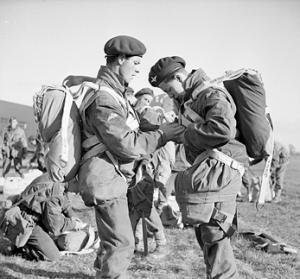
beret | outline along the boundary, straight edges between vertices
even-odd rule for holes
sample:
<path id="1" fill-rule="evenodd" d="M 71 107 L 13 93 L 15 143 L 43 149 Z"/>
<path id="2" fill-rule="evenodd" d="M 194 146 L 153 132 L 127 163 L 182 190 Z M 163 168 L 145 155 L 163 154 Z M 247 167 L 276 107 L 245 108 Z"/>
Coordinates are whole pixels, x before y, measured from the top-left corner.
<path id="1" fill-rule="evenodd" d="M 107 56 L 115 56 L 125 54 L 123 55 L 134 56 L 142 56 L 146 53 L 146 48 L 144 44 L 140 41 L 135 38 L 129 36 L 121 35 L 122 36 L 117 36 L 113 38 L 112 38 L 108 41 L 107 42 L 104 47 L 104 52 L 105 52 Z"/>
<path id="2" fill-rule="evenodd" d="M 139 96 L 145 95 L 147 94 L 152 96 L 153 97 L 154 95 L 153 90 L 149 88 L 142 88 L 142 89 L 138 91 L 135 95 L 136 98 L 141 97 Z"/>
<path id="3" fill-rule="evenodd" d="M 175 56 L 171 56 L 173 57 L 165 57 L 160 59 L 152 66 L 150 70 L 148 79 L 150 84 L 154 87 L 158 87 L 159 85 L 165 78 L 181 68 L 185 68 L 186 62 L 181 57 Z"/>

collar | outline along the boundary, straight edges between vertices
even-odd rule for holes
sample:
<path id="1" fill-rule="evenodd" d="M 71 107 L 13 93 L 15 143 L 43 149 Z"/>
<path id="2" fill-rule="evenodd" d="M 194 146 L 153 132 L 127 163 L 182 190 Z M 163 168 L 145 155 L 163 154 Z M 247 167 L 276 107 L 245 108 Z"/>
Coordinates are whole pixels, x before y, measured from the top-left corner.
<path id="1" fill-rule="evenodd" d="M 99 70 L 97 75 L 97 79 L 104 83 L 116 91 L 116 92 L 124 97 L 124 94 L 127 89 L 127 84 L 126 84 L 121 80 L 120 76 L 115 73 L 110 69 L 106 66 L 101 66 Z"/>

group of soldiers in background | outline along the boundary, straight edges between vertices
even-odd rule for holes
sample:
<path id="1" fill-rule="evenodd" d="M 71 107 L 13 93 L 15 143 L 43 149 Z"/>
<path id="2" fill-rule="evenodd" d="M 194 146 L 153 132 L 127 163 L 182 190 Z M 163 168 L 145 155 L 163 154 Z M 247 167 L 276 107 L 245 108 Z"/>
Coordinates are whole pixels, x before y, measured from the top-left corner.
<path id="1" fill-rule="evenodd" d="M 82 162 L 78 175 L 79 184 L 82 188 L 81 194 L 86 205 L 93 206 L 95 211 L 97 227 L 101 242 L 95 263 L 98 278 L 124 278 L 136 245 L 141 241 L 140 220 L 146 216 L 149 228 L 153 228 L 156 244 L 156 254 L 165 256 L 167 243 L 163 230 L 163 226 L 153 199 L 154 187 L 159 190 L 158 210 L 173 190 L 166 187 L 167 182 L 178 169 L 185 170 L 194 162 L 197 156 L 206 150 L 218 146 L 225 152 L 229 152 L 237 161 L 248 160 L 245 149 L 232 135 L 236 134 L 234 111 L 226 98 L 219 91 L 210 91 L 205 100 L 194 100 L 192 109 L 200 115 L 213 119 L 210 125 L 186 126 L 179 125 L 174 112 L 167 113 L 153 109 L 150 105 L 153 98 L 153 91 L 145 87 L 134 95 L 132 90 L 128 85 L 134 76 L 139 73 L 139 65 L 146 49 L 143 43 L 134 38 L 126 36 L 118 36 L 108 41 L 105 46 L 106 66 L 101 66 L 96 79 L 104 89 L 91 96 L 87 96 L 83 101 L 81 111 L 83 118 L 82 128 L 83 140 L 87 141 L 93 136 L 99 140 L 98 145 L 104 144 L 103 153 L 92 153 L 94 145 L 83 152 L 91 155 Z M 203 221 L 194 226 L 197 240 L 203 251 L 208 278 L 239 278 L 230 242 L 233 231 L 231 224 L 236 210 L 235 201 L 216 200 L 212 209 L 205 204 L 199 214 Z M 183 103 L 191 97 L 191 93 L 203 82 L 209 79 L 202 69 L 188 73 L 185 69 L 185 62 L 182 58 L 174 56 L 160 59 L 150 70 L 149 81 L 153 87 L 158 87 L 167 93 L 177 105 L 178 111 L 183 110 Z M 13 119 L 3 141 L 4 167 L 3 176 L 7 175 L 10 165 L 10 160 L 14 160 L 15 169 L 22 176 L 20 170 L 27 148 L 27 142 L 20 135 L 25 136 L 24 131 L 17 128 Z M 277 201 L 280 197 L 284 172 L 287 161 L 280 153 L 281 149 L 275 147 L 273 165 L 274 175 L 272 173 Z M 208 180 L 222 169 L 220 162 L 215 163 L 214 169 L 209 161 L 203 171 L 212 175 L 204 179 L 202 187 L 208 188 L 216 186 Z M 229 169 L 227 175 L 230 179 L 229 186 L 237 192 L 241 184 L 240 174 L 235 170 Z M 37 149 L 34 158 L 43 159 L 42 142 L 37 139 Z M 221 172 L 214 182 L 223 184 Z M 118 167 L 113 161 L 108 154 L 113 154 L 117 159 Z M 68 86 L 74 85 L 70 76 L 66 79 Z M 45 171 L 43 163 L 38 165 Z M 133 238 L 132 231 L 135 233 L 136 239 Z M 17 138 L 17 143 L 12 140 Z"/>

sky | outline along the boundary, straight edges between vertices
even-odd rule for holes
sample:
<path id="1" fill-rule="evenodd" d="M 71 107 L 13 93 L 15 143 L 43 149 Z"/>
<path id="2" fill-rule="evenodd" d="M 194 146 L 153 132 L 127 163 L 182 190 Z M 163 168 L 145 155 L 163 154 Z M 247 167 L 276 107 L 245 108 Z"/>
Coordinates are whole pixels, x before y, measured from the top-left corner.
<path id="1" fill-rule="evenodd" d="M 267 102 L 274 122 L 276 138 L 286 144 L 292 144 L 300 151 L 300 90 L 298 85 L 300 64 L 300 1 L 294 0 L 220 0 L 154 0 L 148 1 L 136 0 L 0 0 L 0 99 L 32 106 L 32 96 L 44 84 L 59 84 L 68 74 L 96 76 L 99 66 L 105 64 L 103 46 L 111 38 L 118 35 L 128 35 L 138 38 L 146 45 L 147 51 L 143 59 L 140 74 L 131 85 L 135 90 L 150 86 L 148 82 L 148 73 L 151 66 L 161 57 L 177 55 L 183 57 L 187 63 L 187 70 L 203 68 L 211 78 L 221 76 L 224 71 L 250 67 L 261 72 L 267 94 Z M 162 93 L 159 89 L 154 89 L 156 94 Z"/>

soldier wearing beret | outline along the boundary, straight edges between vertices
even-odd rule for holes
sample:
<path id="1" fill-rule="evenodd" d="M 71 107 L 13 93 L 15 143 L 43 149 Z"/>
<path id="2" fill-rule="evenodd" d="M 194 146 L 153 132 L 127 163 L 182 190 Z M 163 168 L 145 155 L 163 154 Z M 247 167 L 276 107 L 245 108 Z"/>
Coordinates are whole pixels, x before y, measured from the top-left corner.
<path id="1" fill-rule="evenodd" d="M 134 111 L 125 97 L 129 84 L 135 76 L 139 74 L 139 67 L 146 49 L 143 43 L 135 38 L 127 36 L 118 36 L 111 39 L 105 44 L 104 49 L 106 56 L 106 65 L 100 67 L 96 80 L 97 89 L 89 90 L 82 101 L 80 109 L 82 119 L 83 155 L 80 169 L 78 174 L 82 197 L 86 205 L 93 206 L 95 210 L 96 221 L 101 244 L 94 264 L 97 278 L 126 278 L 126 272 L 134 251 L 134 238 L 128 212 L 127 193 L 128 184 L 132 183 L 134 174 L 133 169 L 134 161 L 145 155 L 152 153 L 171 139 L 182 133 L 182 128 L 178 125 L 164 125 L 155 131 L 143 132 L 139 131 L 139 124 Z M 72 87 L 71 79 L 67 78 L 67 85 Z"/>
<path id="2" fill-rule="evenodd" d="M 236 196 L 241 186 L 241 178 L 244 170 L 241 163 L 247 162 L 247 154 L 244 146 L 235 139 L 237 133 L 236 128 L 236 122 L 234 117 L 236 110 L 234 103 L 229 94 L 225 94 L 220 88 L 208 86 L 209 78 L 202 69 L 194 70 L 190 73 L 185 69 L 185 61 L 179 56 L 161 58 L 151 69 L 149 75 L 149 81 L 152 86 L 158 87 L 167 93 L 177 104 L 180 112 L 179 121 L 186 126 L 183 138 L 187 159 L 193 166 L 178 174 L 175 182 L 176 198 L 181 208 L 184 221 L 192 224 L 195 228 L 196 237 L 200 246 L 203 250 L 207 273 L 207 278 L 239 278 L 230 241 L 230 237 L 234 231 L 232 223 L 236 210 Z M 193 199 L 194 203 L 188 203 Z"/>

